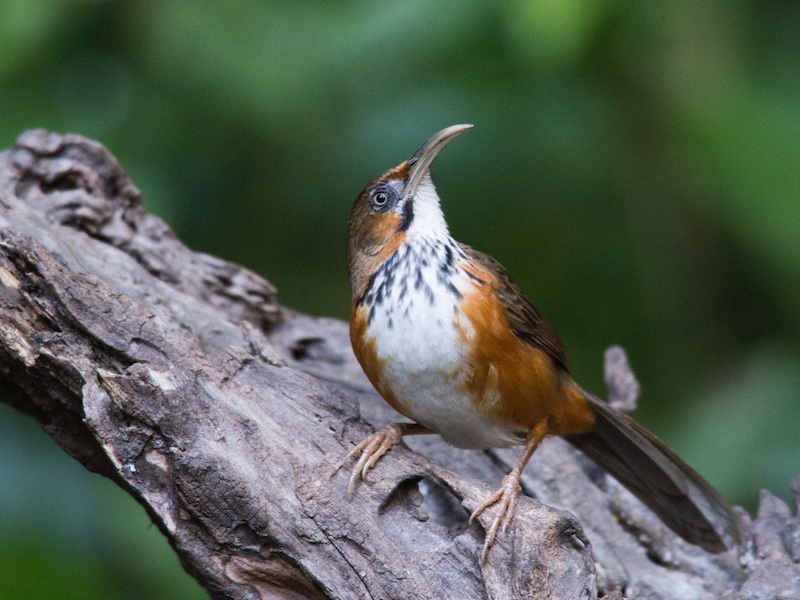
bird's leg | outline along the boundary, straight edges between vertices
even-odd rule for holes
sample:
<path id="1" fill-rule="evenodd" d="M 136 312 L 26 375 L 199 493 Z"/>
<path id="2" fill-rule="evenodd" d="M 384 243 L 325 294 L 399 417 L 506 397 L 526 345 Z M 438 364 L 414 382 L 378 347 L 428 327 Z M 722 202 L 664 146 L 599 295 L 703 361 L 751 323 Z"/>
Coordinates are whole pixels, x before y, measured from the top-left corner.
<path id="1" fill-rule="evenodd" d="M 436 433 L 422 425 L 414 423 L 393 423 L 370 435 L 356 446 L 348 453 L 347 458 L 352 458 L 361 453 L 359 458 L 352 472 L 348 488 L 348 499 L 352 498 L 352 494 L 356 483 L 359 478 L 365 481 L 367 472 L 376 464 L 379 459 L 395 445 L 403 443 L 403 436 Z"/>
<path id="2" fill-rule="evenodd" d="M 469 519 L 470 523 L 490 506 L 499 502 L 499 510 L 485 537 L 485 542 L 481 557 L 482 562 L 486 559 L 488 552 L 496 537 L 499 528 L 504 535 L 515 514 L 518 498 L 521 492 L 520 479 L 521 473 L 546 435 L 547 431 L 547 419 L 539 423 L 529 432 L 524 450 L 517 465 L 503 480 L 499 489 L 473 511 Z"/>

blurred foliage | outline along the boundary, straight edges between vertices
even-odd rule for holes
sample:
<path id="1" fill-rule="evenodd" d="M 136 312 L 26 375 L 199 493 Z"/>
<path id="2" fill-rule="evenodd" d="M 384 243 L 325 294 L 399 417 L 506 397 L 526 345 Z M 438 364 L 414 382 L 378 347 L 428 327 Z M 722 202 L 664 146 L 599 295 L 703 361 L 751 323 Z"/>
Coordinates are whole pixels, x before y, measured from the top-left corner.
<path id="1" fill-rule="evenodd" d="M 56 598 L 66 600 L 137 600 L 141 599 L 182 600 L 208 597 L 200 586 L 183 572 L 178 560 L 165 538 L 134 499 L 108 480 L 87 471 L 46 436 L 36 422 L 15 412 L 5 404 L 0 404 L 0 576 L 0 600 L 11 600 Z"/>
<path id="2" fill-rule="evenodd" d="M 142 191 L 148 208 L 162 216 L 190 246 L 247 265 L 276 283 L 283 304 L 311 313 L 347 317 L 349 302 L 343 252 L 348 208 L 362 186 L 375 175 L 405 159 L 432 133 L 452 123 L 471 122 L 477 126 L 448 149 L 433 170 L 453 234 L 500 259 L 555 325 L 567 344 L 578 380 L 601 392 L 601 351 L 612 342 L 625 346 L 645 389 L 638 415 L 733 500 L 753 510 L 759 486 L 788 498 L 790 478 L 800 470 L 800 241 L 800 4 L 753 0 L 647 3 L 630 0 L 465 0 L 461 2 L 265 1 L 130 3 L 4 0 L 0 4 L 0 147 L 8 147 L 23 129 L 34 127 L 77 132 L 101 141 L 118 157 Z M 141 509 L 110 484 L 83 472 L 23 419 L 7 410 L 0 411 L 0 531 L 0 597 L 37 598 L 79 590 L 82 598 L 185 597 L 197 592 Z"/>

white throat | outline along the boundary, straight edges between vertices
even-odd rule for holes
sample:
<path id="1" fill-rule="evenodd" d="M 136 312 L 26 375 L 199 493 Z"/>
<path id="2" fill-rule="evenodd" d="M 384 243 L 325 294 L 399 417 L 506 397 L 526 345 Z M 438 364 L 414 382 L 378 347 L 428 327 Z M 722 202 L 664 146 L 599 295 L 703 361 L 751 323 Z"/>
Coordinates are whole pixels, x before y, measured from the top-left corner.
<path id="1" fill-rule="evenodd" d="M 449 230 L 442 211 L 439 198 L 429 173 L 426 173 L 421 180 L 416 191 L 413 202 L 414 217 L 407 232 L 408 242 L 433 240 L 449 240 Z"/>

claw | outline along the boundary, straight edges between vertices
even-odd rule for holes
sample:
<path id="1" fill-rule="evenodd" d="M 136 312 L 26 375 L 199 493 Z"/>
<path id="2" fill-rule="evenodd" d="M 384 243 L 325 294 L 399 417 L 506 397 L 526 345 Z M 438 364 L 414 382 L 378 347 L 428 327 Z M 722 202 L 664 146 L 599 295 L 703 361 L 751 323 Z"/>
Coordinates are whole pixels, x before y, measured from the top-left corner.
<path id="1" fill-rule="evenodd" d="M 473 511 L 469 519 L 469 524 L 490 506 L 499 502 L 499 510 L 485 536 L 485 542 L 481 556 L 481 562 L 485 561 L 489 550 L 496 539 L 498 528 L 503 535 L 505 535 L 515 513 L 519 496 L 521 492 L 519 471 L 515 468 L 503 479 L 501 487 Z"/>
<path id="2" fill-rule="evenodd" d="M 397 424 L 391 424 L 370 435 L 351 450 L 348 454 L 348 458 L 353 458 L 360 453 L 362 453 L 352 471 L 348 487 L 348 499 L 352 499 L 353 492 L 358 479 L 366 480 L 366 476 L 369 470 L 373 468 L 380 458 L 385 454 L 395 445 L 402 443 L 403 432 Z"/>

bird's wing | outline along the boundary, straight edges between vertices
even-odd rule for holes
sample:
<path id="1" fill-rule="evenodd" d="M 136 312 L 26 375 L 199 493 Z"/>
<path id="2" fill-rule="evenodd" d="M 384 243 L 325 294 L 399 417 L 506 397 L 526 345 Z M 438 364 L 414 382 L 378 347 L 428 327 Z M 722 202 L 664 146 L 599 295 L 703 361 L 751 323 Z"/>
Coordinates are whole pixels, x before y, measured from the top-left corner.
<path id="1" fill-rule="evenodd" d="M 490 256 L 462 243 L 464 250 L 470 260 L 487 269 L 495 276 L 499 299 L 504 309 L 513 333 L 523 341 L 542 350 L 559 366 L 569 374 L 569 364 L 563 343 L 550 325 L 539 311 L 525 295 L 517 284 L 511 279 L 506 270 L 499 262 Z"/>

